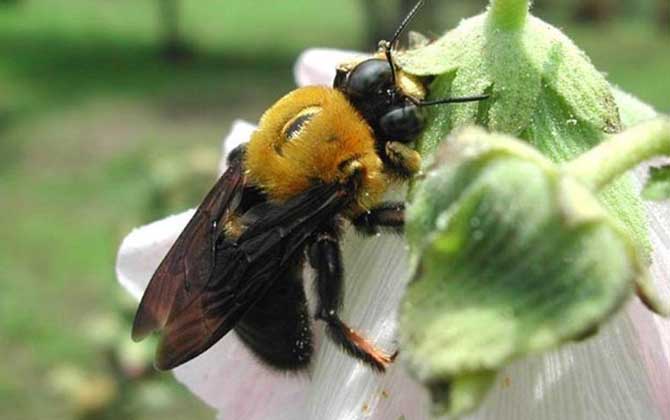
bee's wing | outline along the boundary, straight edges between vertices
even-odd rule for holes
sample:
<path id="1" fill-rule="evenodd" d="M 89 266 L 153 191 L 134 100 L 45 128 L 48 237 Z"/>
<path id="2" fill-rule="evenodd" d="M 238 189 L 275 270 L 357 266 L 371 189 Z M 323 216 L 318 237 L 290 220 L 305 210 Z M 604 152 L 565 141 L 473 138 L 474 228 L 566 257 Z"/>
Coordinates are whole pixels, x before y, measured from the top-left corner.
<path id="1" fill-rule="evenodd" d="M 152 332 L 163 328 L 171 314 L 181 312 L 194 297 L 198 295 L 209 281 L 214 262 L 214 246 L 219 230 L 213 224 L 223 222 L 233 212 L 241 197 L 244 181 L 242 157 L 231 160 L 229 167 L 206 196 L 187 225 L 164 258 L 152 277 L 141 301 L 134 320 L 132 336 L 135 341 L 141 340 Z"/>
<path id="2" fill-rule="evenodd" d="M 209 283 L 179 311 L 172 311 L 162 329 L 162 337 L 157 353 L 156 366 L 162 369 L 171 369 L 193 358 L 206 350 L 232 329 L 253 306 L 266 296 L 278 279 L 284 278 L 286 273 L 300 263 L 303 257 L 302 253 L 306 243 L 325 223 L 329 223 L 348 201 L 349 197 L 336 185 L 319 185 L 280 205 L 269 203 L 260 204 L 242 217 L 248 219 L 250 223 L 244 233 L 235 241 L 223 241 L 218 243 L 216 249 L 216 260 Z"/>

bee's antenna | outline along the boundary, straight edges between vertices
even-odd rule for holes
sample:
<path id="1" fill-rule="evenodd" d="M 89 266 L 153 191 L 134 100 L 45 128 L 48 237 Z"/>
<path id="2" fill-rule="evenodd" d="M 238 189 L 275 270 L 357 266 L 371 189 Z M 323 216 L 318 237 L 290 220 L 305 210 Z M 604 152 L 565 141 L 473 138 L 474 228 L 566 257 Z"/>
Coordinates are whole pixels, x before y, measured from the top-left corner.
<path id="1" fill-rule="evenodd" d="M 417 2 L 417 3 L 403 20 L 395 32 L 390 42 L 391 46 L 395 44 L 399 38 L 406 27 L 415 16 L 418 12 L 420 8 L 425 4 L 425 0 L 421 0 Z"/>
<path id="2" fill-rule="evenodd" d="M 408 14 L 403 20 L 395 32 L 393 36 L 390 41 L 380 41 L 380 46 L 384 51 L 385 56 L 391 67 L 391 71 L 392 81 L 395 86 L 396 80 L 396 69 L 395 64 L 392 58 L 392 49 L 398 40 L 404 30 L 420 9 L 424 4 L 426 0 L 419 0 L 416 4 Z"/>
<path id="3" fill-rule="evenodd" d="M 491 95 L 480 95 L 476 96 L 447 98 L 425 101 L 411 101 L 417 106 L 422 107 L 453 103 L 458 103 L 473 102 L 488 99 Z"/>

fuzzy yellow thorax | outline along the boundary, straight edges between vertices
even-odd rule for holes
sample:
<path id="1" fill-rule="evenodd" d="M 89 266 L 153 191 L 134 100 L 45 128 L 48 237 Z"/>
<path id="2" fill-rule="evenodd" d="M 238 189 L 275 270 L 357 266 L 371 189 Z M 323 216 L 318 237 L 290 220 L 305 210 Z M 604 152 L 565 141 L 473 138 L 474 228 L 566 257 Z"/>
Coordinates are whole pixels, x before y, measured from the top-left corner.
<path id="1" fill-rule="evenodd" d="M 305 87 L 293 91 L 282 98 L 265 112 L 247 147 L 245 165 L 249 181 L 263 189 L 271 200 L 282 202 L 305 191 L 315 182 L 332 183 L 345 181 L 347 174 L 342 168 L 341 163 L 353 160 L 360 163 L 363 174 L 362 183 L 358 191 L 357 206 L 362 210 L 369 208 L 379 201 L 389 182 L 383 171 L 383 164 L 375 150 L 375 142 L 371 128 L 353 107 L 342 93 L 332 88 L 320 87 Z"/>

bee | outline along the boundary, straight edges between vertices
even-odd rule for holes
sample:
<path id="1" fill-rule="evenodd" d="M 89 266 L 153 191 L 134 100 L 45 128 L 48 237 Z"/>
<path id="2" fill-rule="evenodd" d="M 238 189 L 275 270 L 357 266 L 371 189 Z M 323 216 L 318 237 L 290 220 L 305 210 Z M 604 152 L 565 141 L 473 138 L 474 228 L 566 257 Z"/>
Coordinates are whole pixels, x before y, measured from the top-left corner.
<path id="1" fill-rule="evenodd" d="M 303 284 L 303 268 L 307 263 L 315 270 L 316 312 L 313 318 L 325 322 L 327 334 L 342 350 L 380 372 L 393 361 L 394 355 L 378 348 L 340 318 L 344 277 L 340 240 L 346 223 L 366 235 L 384 231 L 401 232 L 404 224 L 404 202 L 383 202 L 383 195 L 390 185 L 408 180 L 420 170 L 421 157 L 409 146 L 424 126 L 423 106 L 483 100 L 484 96 L 425 101 L 426 91 L 421 81 L 406 74 L 393 63 L 393 49 L 405 27 L 422 4 L 421 0 L 410 12 L 389 42 L 382 41 L 376 57 L 339 66 L 332 88 L 312 86 L 296 89 L 277 101 L 263 115 L 249 142 L 233 151 L 228 158 L 228 168 L 209 192 L 154 274 L 141 301 L 134 320 L 132 336 L 137 342 L 156 330 L 162 334 L 156 353 L 156 368 L 172 369 L 203 353 L 232 329 L 261 361 L 279 370 L 299 370 L 308 367 L 313 351 L 310 315 Z"/>

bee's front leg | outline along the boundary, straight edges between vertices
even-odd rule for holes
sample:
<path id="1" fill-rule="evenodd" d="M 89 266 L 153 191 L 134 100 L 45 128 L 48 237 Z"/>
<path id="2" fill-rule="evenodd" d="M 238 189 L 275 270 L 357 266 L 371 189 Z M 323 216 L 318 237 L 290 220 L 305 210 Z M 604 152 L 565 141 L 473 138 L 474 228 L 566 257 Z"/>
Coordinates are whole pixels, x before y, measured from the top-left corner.
<path id="1" fill-rule="evenodd" d="M 376 370 L 383 372 L 388 365 L 393 361 L 394 356 L 386 354 L 365 338 L 342 321 L 339 317 L 338 312 L 341 306 L 343 293 L 343 269 L 341 252 L 337 235 L 333 233 L 321 233 L 309 249 L 309 258 L 310 264 L 317 272 L 316 286 L 318 299 L 316 318 L 324 321 L 328 324 L 326 329 L 330 338 L 350 355 L 366 363 Z"/>
<path id="2" fill-rule="evenodd" d="M 395 141 L 388 141 L 385 146 L 385 153 L 389 160 L 394 173 L 401 178 L 407 179 L 411 178 L 419 172 L 421 168 L 421 157 L 419 153 L 405 144 Z"/>

